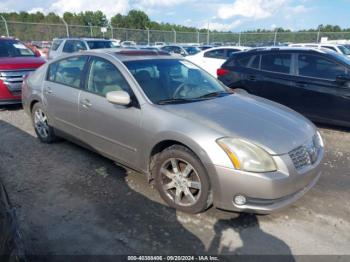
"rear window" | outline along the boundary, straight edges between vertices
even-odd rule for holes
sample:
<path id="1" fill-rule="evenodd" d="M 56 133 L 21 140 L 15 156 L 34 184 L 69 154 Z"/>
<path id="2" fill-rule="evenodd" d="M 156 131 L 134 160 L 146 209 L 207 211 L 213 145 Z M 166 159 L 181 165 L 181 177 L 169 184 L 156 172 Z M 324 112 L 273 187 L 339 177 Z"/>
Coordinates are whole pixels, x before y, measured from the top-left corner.
<path id="1" fill-rule="evenodd" d="M 113 43 L 111 42 L 113 41 L 87 41 L 87 43 L 90 49 L 97 49 L 110 48 L 114 47 Z"/>
<path id="2" fill-rule="evenodd" d="M 31 57 L 35 56 L 35 53 L 29 48 L 22 43 L 18 41 L 14 40 L 1 40 L 0 43 L 0 57 Z"/>
<path id="3" fill-rule="evenodd" d="M 267 55 L 262 55 L 261 62 L 261 70 L 263 70 L 280 73 L 284 73 L 286 74 L 290 73 L 291 63 L 291 54 L 265 54 Z"/>
<path id="4" fill-rule="evenodd" d="M 60 60 L 54 63 L 50 64 L 47 77 L 47 80 L 50 81 L 69 86 L 79 88 L 82 76 L 83 71 L 87 58 L 86 56 L 79 56 L 77 57 L 72 57 L 65 59 Z"/>
<path id="5" fill-rule="evenodd" d="M 214 50 L 208 51 L 204 53 L 204 57 L 215 58 L 220 59 L 224 59 L 226 58 L 225 53 L 225 49 L 216 49 Z"/>

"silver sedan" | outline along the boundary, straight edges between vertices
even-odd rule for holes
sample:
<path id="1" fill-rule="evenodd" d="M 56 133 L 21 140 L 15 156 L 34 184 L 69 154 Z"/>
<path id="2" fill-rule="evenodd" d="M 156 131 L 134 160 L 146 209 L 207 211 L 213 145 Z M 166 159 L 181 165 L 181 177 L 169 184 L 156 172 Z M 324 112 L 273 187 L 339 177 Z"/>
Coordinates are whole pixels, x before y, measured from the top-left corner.
<path id="1" fill-rule="evenodd" d="M 51 143 L 62 137 L 83 145 L 119 163 L 145 174 L 149 180 L 154 182 L 161 196 L 168 205 L 185 212 L 196 213 L 203 211 L 212 205 L 227 210 L 247 212 L 269 213 L 293 203 L 314 185 L 320 176 L 320 165 L 324 152 L 322 138 L 312 123 L 294 111 L 273 102 L 251 95 L 234 93 L 197 66 L 181 58 L 174 58 L 165 53 L 145 50 L 116 50 L 111 49 L 76 53 L 51 61 L 40 68 L 23 82 L 22 99 L 25 110 L 32 118 L 37 136 L 42 142 Z"/>

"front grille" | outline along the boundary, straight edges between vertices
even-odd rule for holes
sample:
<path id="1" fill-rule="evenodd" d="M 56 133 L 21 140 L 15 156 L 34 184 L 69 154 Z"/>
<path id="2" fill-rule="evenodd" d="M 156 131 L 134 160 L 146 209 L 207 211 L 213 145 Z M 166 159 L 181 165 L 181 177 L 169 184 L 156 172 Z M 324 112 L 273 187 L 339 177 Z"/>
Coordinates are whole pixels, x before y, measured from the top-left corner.
<path id="1" fill-rule="evenodd" d="M 306 146 L 300 146 L 289 153 L 290 156 L 296 169 L 301 169 L 310 165 L 311 165 L 311 160 L 309 155 L 305 147 Z"/>
<path id="2" fill-rule="evenodd" d="M 291 158 L 294 165 L 297 170 L 300 170 L 306 167 L 310 166 L 316 162 L 318 158 L 320 147 L 321 145 L 319 144 L 317 135 L 315 135 L 315 137 L 310 142 L 295 149 L 290 152 L 289 153 L 290 158 Z"/>
<path id="3" fill-rule="evenodd" d="M 0 71 L 0 80 L 2 80 L 7 87 L 10 92 L 14 95 L 16 95 L 20 94 L 23 80 L 23 78 L 31 72 L 35 70 L 33 69 L 22 69 L 20 70 L 16 70 Z"/>

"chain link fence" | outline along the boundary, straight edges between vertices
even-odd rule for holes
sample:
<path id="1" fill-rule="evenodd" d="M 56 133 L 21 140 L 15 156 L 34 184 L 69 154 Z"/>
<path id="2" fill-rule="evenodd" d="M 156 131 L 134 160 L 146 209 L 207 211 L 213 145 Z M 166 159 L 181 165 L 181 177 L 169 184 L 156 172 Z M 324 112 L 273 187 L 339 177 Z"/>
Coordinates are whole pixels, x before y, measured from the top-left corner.
<path id="1" fill-rule="evenodd" d="M 20 39 L 23 41 L 50 41 L 54 38 L 67 37 L 82 37 L 111 38 L 118 39 L 122 41 L 134 41 L 138 43 L 148 44 L 156 42 L 177 43 L 199 43 L 203 44 L 217 42 L 235 45 L 251 46 L 278 45 L 285 43 L 306 43 L 319 42 L 322 37 L 326 37 L 330 40 L 350 40 L 350 32 L 270 32 L 252 33 L 248 32 L 236 33 L 227 33 L 211 32 L 207 33 L 199 32 L 162 31 L 158 30 L 147 30 L 105 27 L 103 31 L 101 27 L 95 26 L 69 25 L 63 24 L 51 24 L 7 21 L 0 19 L 0 35 L 5 36 L 9 35 Z"/>

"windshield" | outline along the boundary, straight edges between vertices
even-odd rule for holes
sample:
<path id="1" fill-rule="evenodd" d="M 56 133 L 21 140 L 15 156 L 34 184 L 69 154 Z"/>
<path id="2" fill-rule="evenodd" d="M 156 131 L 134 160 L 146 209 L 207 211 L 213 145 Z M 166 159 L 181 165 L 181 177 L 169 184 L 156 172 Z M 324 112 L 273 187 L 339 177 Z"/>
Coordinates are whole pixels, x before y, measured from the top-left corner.
<path id="1" fill-rule="evenodd" d="M 193 47 L 189 46 L 191 47 L 183 47 L 189 55 L 193 55 L 199 53 L 201 50 L 197 47 Z"/>
<path id="2" fill-rule="evenodd" d="M 345 55 L 350 55 L 350 50 L 344 46 L 338 46 L 339 50 Z"/>
<path id="3" fill-rule="evenodd" d="M 145 93 L 152 102 L 157 104 L 176 103 L 184 103 L 197 101 L 231 94 L 230 89 L 223 85 L 210 75 L 193 64 L 185 60 L 175 59 L 156 59 L 152 60 L 130 61 L 123 62 L 135 78 Z"/>
<path id="4" fill-rule="evenodd" d="M 32 50 L 27 47 L 22 43 L 18 41 L 14 40 L 0 40 L 0 57 L 33 57 L 36 55 L 35 54 Z"/>
<path id="5" fill-rule="evenodd" d="M 95 41 L 87 41 L 87 43 L 90 49 L 97 49 L 110 48 L 115 47 L 113 43 L 111 42 L 113 41 L 109 41 L 97 40 L 99 41 L 93 40 Z"/>

